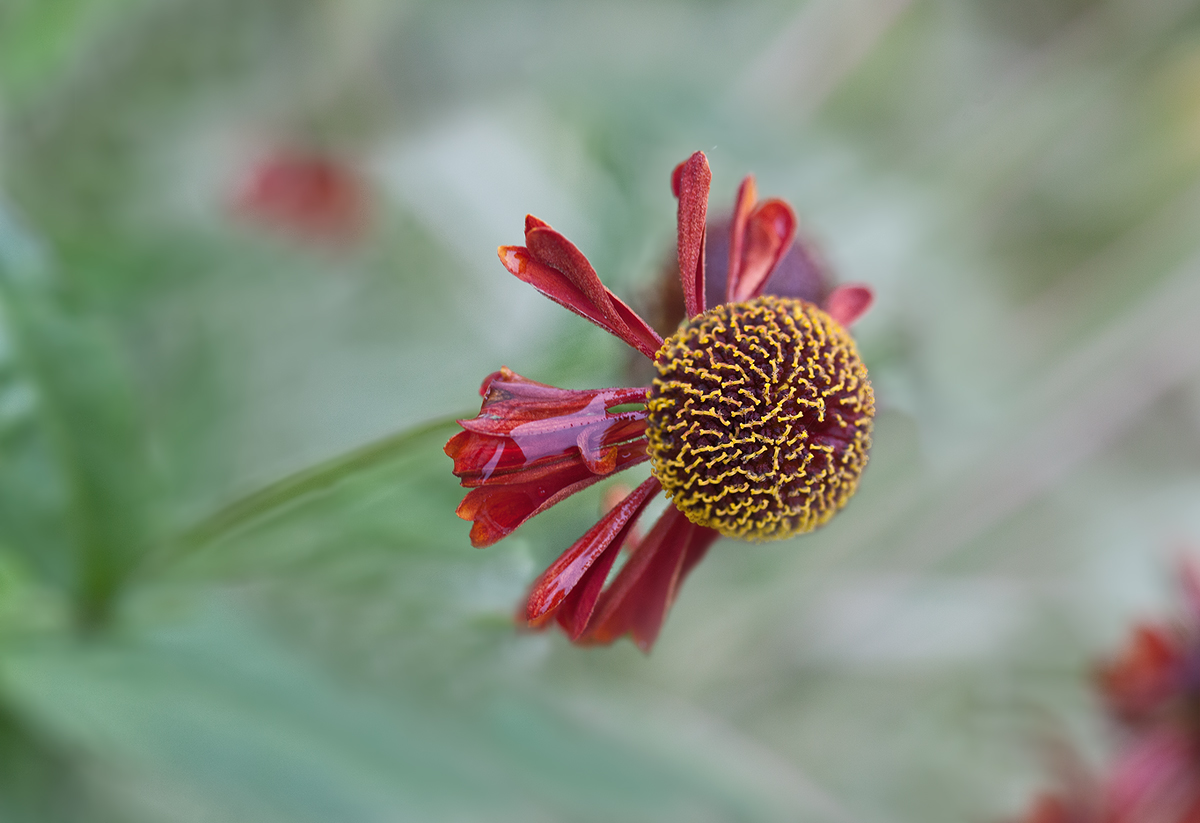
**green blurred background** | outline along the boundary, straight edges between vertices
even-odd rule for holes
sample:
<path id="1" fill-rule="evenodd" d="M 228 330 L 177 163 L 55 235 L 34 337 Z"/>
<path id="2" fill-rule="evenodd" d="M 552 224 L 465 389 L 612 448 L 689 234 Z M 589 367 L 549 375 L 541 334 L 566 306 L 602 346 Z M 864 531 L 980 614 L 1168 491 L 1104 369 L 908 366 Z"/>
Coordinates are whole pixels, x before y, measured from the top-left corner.
<path id="1" fill-rule="evenodd" d="M 916 0 L 484 2 L 480 0 L 0 0 L 0 821 L 843 821 L 996 821 L 1015 815 L 1047 783 L 1046 741 L 1065 740 L 1098 762 L 1110 746 L 1088 688 L 1089 668 L 1135 617 L 1165 610 L 1171 560 L 1200 537 L 1200 5 L 1184 0 Z M 880 402 L 875 449 L 859 495 L 829 528 L 800 539 L 758 546 L 721 542 L 692 576 L 649 658 L 632 647 L 574 649 L 559 634 L 518 634 L 510 617 L 532 577 L 596 519 L 602 490 L 595 487 L 482 552 L 452 511 L 462 494 L 440 449 L 458 416 L 474 414 L 480 378 L 504 364 L 534 379 L 575 388 L 626 383 L 624 346 L 507 276 L 494 256 L 497 244 L 520 242 L 524 213 L 538 214 L 581 246 L 610 287 L 635 303 L 651 291 L 674 241 L 670 168 L 698 148 L 714 167 L 713 214 L 728 208 L 740 176 L 755 172 L 762 194 L 789 199 L 841 278 L 873 284 L 877 307 L 856 329 Z M 265 174 L 297 153 L 327 162 L 347 194 L 325 224 L 254 199 Z"/>

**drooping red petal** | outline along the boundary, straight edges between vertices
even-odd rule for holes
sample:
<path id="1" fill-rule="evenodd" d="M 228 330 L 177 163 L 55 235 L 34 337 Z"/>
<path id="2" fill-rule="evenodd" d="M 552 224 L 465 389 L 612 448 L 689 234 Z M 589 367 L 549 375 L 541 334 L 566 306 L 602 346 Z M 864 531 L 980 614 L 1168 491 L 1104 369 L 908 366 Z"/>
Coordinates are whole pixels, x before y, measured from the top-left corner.
<path id="1" fill-rule="evenodd" d="M 501 261 L 512 274 L 560 304 L 618 337 L 650 358 L 654 357 L 663 341 L 649 325 L 601 283 L 597 274 L 583 253 L 560 233 L 538 218 L 528 215 L 526 219 L 526 246 L 501 246 L 498 251 Z"/>
<path id="2" fill-rule="evenodd" d="M 648 652 L 656 639 L 666 615 L 686 575 L 703 557 L 718 536 L 715 530 L 695 525 L 673 506 L 669 506 L 608 588 L 602 594 L 584 639 L 590 642 L 609 643 L 629 632 L 641 650 Z"/>
<path id="3" fill-rule="evenodd" d="M 732 302 L 744 302 L 761 294 L 770 276 L 780 261 L 791 247 L 796 234 L 797 219 L 790 206 L 782 200 L 772 199 L 757 206 L 747 219 L 744 239 L 740 247 L 741 256 L 728 287 L 733 289 Z"/>
<path id="4" fill-rule="evenodd" d="M 704 152 L 696 152 L 687 160 L 677 166 L 672 175 L 672 191 L 678 199 L 677 228 L 677 253 L 686 311 L 689 319 L 705 311 L 704 253 L 708 196 L 711 182 L 711 172 Z"/>
<path id="5" fill-rule="evenodd" d="M 608 512 L 574 544 L 561 555 L 534 583 L 528 600 L 526 616 L 530 624 L 535 626 L 543 622 L 573 593 L 590 570 L 596 571 L 574 599 L 567 625 L 581 633 L 593 608 L 606 574 L 633 522 L 651 498 L 661 487 L 656 478 L 651 477 L 642 483 L 619 504 Z"/>
<path id="6" fill-rule="evenodd" d="M 471 489 L 458 508 L 458 516 L 475 522 L 471 541 L 477 546 L 489 545 L 509 533 L 530 517 L 615 471 L 622 470 L 645 460 L 645 408 L 619 412 L 608 412 L 609 407 L 645 402 L 646 388 L 621 388 L 581 391 L 566 390 L 529 380 L 505 368 L 489 376 L 483 383 L 484 401 L 476 419 L 458 421 L 464 430 L 449 440 L 443 450 L 454 460 L 454 472 L 463 486 Z"/>
<path id="7" fill-rule="evenodd" d="M 608 476 L 591 472 L 579 455 L 565 455 L 560 462 L 550 466 L 539 464 L 531 467 L 528 471 L 508 476 L 499 481 L 474 486 L 455 511 L 461 519 L 473 521 L 471 540 L 473 545 L 481 548 L 491 545 L 509 534 L 529 519 Z M 615 447 L 614 473 L 639 464 L 648 459 L 645 448 L 647 442 L 643 439 Z"/>
<path id="8" fill-rule="evenodd" d="M 873 290 L 869 286 L 862 284 L 847 284 L 836 287 L 828 296 L 823 307 L 826 312 L 844 327 L 848 328 L 869 310 L 874 300 Z"/>

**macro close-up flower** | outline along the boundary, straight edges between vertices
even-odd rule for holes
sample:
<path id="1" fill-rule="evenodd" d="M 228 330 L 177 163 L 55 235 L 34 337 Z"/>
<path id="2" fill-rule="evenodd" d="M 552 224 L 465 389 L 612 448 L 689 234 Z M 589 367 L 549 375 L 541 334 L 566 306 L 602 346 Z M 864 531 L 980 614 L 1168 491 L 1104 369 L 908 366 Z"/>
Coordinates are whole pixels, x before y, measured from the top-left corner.
<path id="1" fill-rule="evenodd" d="M 777 198 L 758 202 L 753 177 L 741 182 L 728 228 L 728 262 L 723 279 L 706 266 L 707 210 L 711 171 L 699 151 L 675 169 L 670 183 L 678 201 L 677 256 L 686 318 L 667 339 L 605 287 L 583 253 L 541 219 L 526 217 L 524 246 L 501 246 L 499 256 L 508 271 L 555 301 L 618 337 L 652 362 L 656 375 L 651 386 L 578 391 L 536 383 L 504 367 L 482 383 L 483 408 L 444 447 L 463 486 L 470 489 L 456 513 L 473 524 L 470 541 L 479 548 L 493 544 L 535 515 L 614 473 L 650 461 L 651 476 L 616 504 L 535 580 L 523 616 L 532 628 L 556 620 L 573 642 L 608 643 L 627 634 L 648 652 L 684 579 L 720 536 L 763 542 L 809 532 L 827 522 L 853 496 L 868 458 L 875 404 L 867 372 L 847 328 L 868 309 L 873 296 L 866 286 L 849 285 L 830 290 L 820 305 L 767 288 L 779 264 L 793 249 L 798 222 L 790 206 Z M 638 518 L 660 490 L 671 503 L 640 541 L 633 531 Z M 630 556 L 606 587 L 622 546 Z"/>

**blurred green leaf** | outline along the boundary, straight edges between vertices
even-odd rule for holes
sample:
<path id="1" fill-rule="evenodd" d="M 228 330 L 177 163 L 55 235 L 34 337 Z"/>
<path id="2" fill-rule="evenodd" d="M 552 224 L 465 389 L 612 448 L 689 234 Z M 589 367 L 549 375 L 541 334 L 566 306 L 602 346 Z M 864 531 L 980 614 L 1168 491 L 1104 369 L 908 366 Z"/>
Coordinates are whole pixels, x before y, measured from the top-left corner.
<path id="1" fill-rule="evenodd" d="M 46 269 L 0 257 L 0 305 L 14 356 L 15 377 L 31 395 L 29 401 L 43 445 L 31 436 L 15 444 L 14 455 L 25 456 L 22 476 L 9 481 L 21 495 L 12 501 L 11 545 L 35 566 L 63 567 L 64 559 L 44 558 L 55 549 L 68 553 L 69 583 L 79 622 L 88 627 L 105 622 L 124 579 L 149 546 L 147 463 L 130 391 L 117 354 L 100 323 L 53 286 Z M 51 523 L 66 526 L 65 535 L 36 530 Z"/>

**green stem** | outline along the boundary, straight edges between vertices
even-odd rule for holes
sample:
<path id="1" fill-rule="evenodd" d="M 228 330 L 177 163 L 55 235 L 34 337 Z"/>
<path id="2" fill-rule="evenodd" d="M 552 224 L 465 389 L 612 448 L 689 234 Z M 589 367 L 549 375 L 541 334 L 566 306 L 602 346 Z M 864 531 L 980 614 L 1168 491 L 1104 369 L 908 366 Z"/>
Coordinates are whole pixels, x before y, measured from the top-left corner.
<path id="1" fill-rule="evenodd" d="M 419 439 L 452 424 L 456 418 L 471 415 L 457 415 L 453 417 L 434 420 L 386 437 L 276 481 L 226 506 L 185 531 L 177 539 L 175 549 L 170 554 L 175 557 L 215 542 L 303 500 L 327 490 L 355 474 L 376 467 Z"/>

